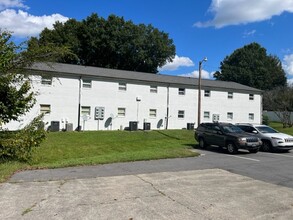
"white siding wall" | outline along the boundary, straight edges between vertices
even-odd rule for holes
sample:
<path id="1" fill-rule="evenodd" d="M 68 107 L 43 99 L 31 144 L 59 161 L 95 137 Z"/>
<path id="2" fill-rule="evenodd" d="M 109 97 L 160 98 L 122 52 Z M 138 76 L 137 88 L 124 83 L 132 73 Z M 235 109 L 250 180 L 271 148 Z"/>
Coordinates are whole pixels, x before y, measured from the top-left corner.
<path id="1" fill-rule="evenodd" d="M 44 121 L 50 125 L 51 121 L 60 121 L 60 129 L 64 129 L 66 122 L 73 122 L 77 120 L 78 108 L 78 99 L 79 95 L 78 91 L 79 83 L 79 78 L 74 78 L 76 79 L 62 77 L 58 78 L 53 77 L 52 85 L 42 85 L 39 78 L 37 86 L 38 89 L 37 102 L 35 106 L 39 111 L 40 105 L 45 104 L 49 104 L 51 107 L 51 112 L 44 117 Z"/>
<path id="2" fill-rule="evenodd" d="M 194 123 L 196 122 L 197 114 L 197 91 L 194 89 L 185 88 L 185 95 L 179 95 L 178 92 L 178 88 L 171 87 L 169 91 L 170 91 L 169 96 L 170 94 L 170 101 L 169 128 L 179 128 L 179 129 L 187 127 L 187 123 Z M 178 112 L 179 110 L 184 111 L 184 118 L 178 118 Z M 179 88 L 183 88 L 185 87 L 181 87 Z"/>
<path id="3" fill-rule="evenodd" d="M 36 103 L 29 113 L 21 117 L 20 116 L 20 121 L 13 121 L 3 127 L 12 130 L 16 130 L 22 128 L 30 122 L 35 117 L 40 114 L 40 105 L 45 104 L 49 104 L 51 108 L 51 112 L 44 116 L 44 122 L 46 123 L 46 127 L 50 125 L 51 121 L 60 121 L 60 129 L 65 128 L 65 122 L 76 122 L 75 125 L 77 125 L 78 101 L 78 93 L 79 81 L 78 79 L 62 77 L 59 78 L 53 77 L 52 81 L 52 85 L 41 85 L 41 76 L 32 76 L 32 88 L 36 93 Z"/>
<path id="4" fill-rule="evenodd" d="M 261 95 L 254 95 L 254 100 L 249 100 L 249 94 L 233 92 L 233 98 L 228 100 L 228 92 L 224 91 L 211 91 L 210 97 L 204 97 L 204 90 L 202 93 L 202 109 L 201 118 L 202 122 L 211 122 L 213 114 L 218 114 L 220 118 L 219 118 L 221 122 L 240 123 L 254 123 L 261 124 Z M 210 119 L 204 119 L 204 111 L 210 112 Z M 227 113 L 229 112 L 233 113 L 233 120 L 227 118 Z M 254 114 L 254 120 L 249 120 L 249 113 Z"/>
<path id="5" fill-rule="evenodd" d="M 92 79 L 92 88 L 81 88 L 81 106 L 91 106 L 91 111 L 90 116 L 86 121 L 81 115 L 80 120 L 80 124 L 84 130 L 111 130 L 124 129 L 129 126 L 129 121 L 138 121 L 138 128 L 143 130 L 143 122 L 151 123 L 151 129 L 166 129 L 168 87 L 164 85 L 136 83 L 124 81 L 107 81 L 84 77 L 84 79 Z M 23 116 L 21 122 L 12 122 L 6 125 L 6 128 L 13 130 L 21 128 L 40 113 L 40 104 L 47 104 L 51 106 L 51 112 L 45 115 L 44 120 L 49 126 L 52 121 L 60 121 L 60 129 L 64 129 L 66 123 L 73 123 L 73 129 L 77 129 L 78 123 L 79 85 L 79 77 L 53 77 L 52 85 L 41 85 L 41 77 L 35 75 L 33 82 L 33 89 L 38 92 L 37 103 L 27 115 Z M 210 97 L 204 97 L 204 90 L 202 90 L 202 101 L 201 122 L 212 121 L 213 114 L 219 114 L 221 121 L 235 123 L 242 122 L 261 123 L 261 95 L 254 95 L 254 100 L 249 100 L 249 94 L 239 93 L 233 92 L 233 99 L 228 99 L 228 91 L 211 91 Z M 186 88 L 183 86 L 179 88 L 185 88 L 185 95 L 179 95 L 178 87 L 169 87 L 169 112 L 168 129 L 179 129 L 186 128 L 188 123 L 195 123 L 197 126 L 197 104 L 198 94 L 197 89 Z M 94 117 L 94 112 L 96 106 L 101 107 L 105 107 L 105 116 L 104 120 L 97 121 Z M 118 116 L 118 107 L 127 109 L 125 117 Z M 126 83 L 126 91 L 119 91 L 119 82 Z M 157 93 L 150 93 L 150 85 L 157 86 Z M 150 117 L 150 109 L 156 109 L 156 117 Z M 227 119 L 227 112 L 233 112 L 233 120 Z M 184 111 L 184 118 L 178 118 L 178 111 Z M 204 111 L 210 112 L 210 119 L 204 118 Z M 254 113 L 254 121 L 249 120 L 249 113 Z M 139 103 L 136 98 L 140 99 Z"/>
<path id="6" fill-rule="evenodd" d="M 131 83 L 126 83 L 126 91 L 119 90 L 119 82 L 112 82 L 98 81 L 92 80 L 92 89 L 82 89 L 82 97 L 81 106 L 91 106 L 91 118 L 85 122 L 85 126 L 86 130 L 98 130 L 98 121 L 94 119 L 94 110 L 96 106 L 105 107 L 105 119 L 99 121 L 99 130 L 124 129 L 129 126 L 129 121 L 138 121 L 138 128 L 143 130 L 143 123 L 147 122 L 151 123 L 151 128 L 157 128 L 158 120 L 164 119 L 166 110 L 166 88 L 158 86 L 158 93 L 150 93 L 150 85 L 139 85 Z M 118 108 L 126 108 L 126 113 L 125 117 L 118 116 Z M 157 109 L 157 117 L 149 117 L 149 109 Z M 112 126 L 108 126 L 107 120 L 111 120 L 110 117 L 113 117 L 112 122 Z M 138 97 L 140 101 L 136 101 Z"/>

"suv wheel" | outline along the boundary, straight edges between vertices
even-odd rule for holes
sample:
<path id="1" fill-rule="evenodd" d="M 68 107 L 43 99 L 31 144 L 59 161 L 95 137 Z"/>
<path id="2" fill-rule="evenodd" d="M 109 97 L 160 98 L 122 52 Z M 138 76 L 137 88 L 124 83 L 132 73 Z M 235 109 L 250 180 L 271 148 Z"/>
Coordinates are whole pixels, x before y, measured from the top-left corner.
<path id="1" fill-rule="evenodd" d="M 272 147 L 271 148 L 271 143 L 269 141 L 265 140 L 263 142 L 262 149 L 264 152 L 268 152 L 271 151 Z"/>
<path id="2" fill-rule="evenodd" d="M 237 153 L 238 150 L 232 142 L 229 142 L 226 147 L 227 147 L 227 151 L 231 154 L 233 154 Z"/>
<path id="3" fill-rule="evenodd" d="M 200 138 L 199 141 L 199 147 L 202 149 L 206 148 L 206 144 L 203 138 Z"/>

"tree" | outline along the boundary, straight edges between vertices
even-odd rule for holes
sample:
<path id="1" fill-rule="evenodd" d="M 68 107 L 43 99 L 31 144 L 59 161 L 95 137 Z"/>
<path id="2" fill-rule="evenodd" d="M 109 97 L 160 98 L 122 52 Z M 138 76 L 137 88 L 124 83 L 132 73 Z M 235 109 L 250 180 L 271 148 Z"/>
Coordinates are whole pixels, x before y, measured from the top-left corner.
<path id="1" fill-rule="evenodd" d="M 13 42 L 9 42 L 11 37 L 10 33 L 4 32 L 0 32 L 0 124 L 9 122 L 11 120 L 16 120 L 18 117 L 26 112 L 33 106 L 34 102 L 33 92 L 30 91 L 30 84 L 28 80 L 25 80 L 25 76 L 22 74 L 20 74 L 20 70 L 25 66 L 24 58 L 16 51 L 20 49 L 20 46 L 16 46 Z"/>
<path id="2" fill-rule="evenodd" d="M 220 70 L 215 73 L 214 76 L 217 80 L 227 81 L 231 81 L 263 90 L 269 90 L 279 86 L 286 86 L 286 76 L 280 61 L 278 57 L 271 55 L 267 55 L 266 49 L 262 47 L 257 43 L 252 43 L 247 45 L 242 48 L 235 50 L 231 55 L 226 57 L 221 63 Z"/>
<path id="3" fill-rule="evenodd" d="M 142 24 L 136 25 L 131 21 L 125 21 L 123 17 L 118 17 L 114 15 L 110 15 L 107 20 L 95 14 L 93 14 L 80 22 L 73 19 L 69 20 L 63 24 L 58 22 L 54 24 L 53 30 L 45 29 L 41 32 L 39 39 L 35 38 L 30 39 L 30 43 L 41 46 L 51 44 L 59 46 L 63 45 L 69 48 L 75 56 L 65 57 L 57 61 L 61 62 L 118 69 L 156 73 L 158 72 L 158 67 L 162 67 L 168 61 L 172 61 L 175 55 L 175 47 L 172 40 L 168 38 L 168 34 L 158 30 L 151 25 L 146 25 Z"/>
<path id="4" fill-rule="evenodd" d="M 18 45 L 14 44 L 11 40 L 11 34 L 7 32 L 2 32 L 0 29 L 0 124 L 7 123 L 12 120 L 17 120 L 19 116 L 20 116 L 27 112 L 32 107 L 35 102 L 34 94 L 31 89 L 30 82 L 26 69 L 36 61 L 52 61 L 56 59 L 60 59 L 65 54 L 70 54 L 66 49 L 58 47 L 51 47 L 47 46 L 39 47 L 35 47 L 29 51 L 26 51 L 26 46 L 25 42 Z"/>
<path id="5" fill-rule="evenodd" d="M 38 49 L 42 49 L 47 57 L 48 52 L 43 50 L 46 48 L 49 51 L 53 51 L 50 49 L 54 47 L 59 49 L 58 53 L 59 55 L 56 60 L 56 53 L 54 53 L 54 57 L 55 61 L 58 61 L 63 63 L 67 63 L 74 64 L 79 63 L 79 60 L 77 56 L 74 52 L 79 50 L 80 46 L 79 39 L 77 38 L 80 27 L 80 23 L 73 19 L 69 19 L 66 23 L 62 23 L 57 21 L 54 25 L 54 31 L 45 28 L 40 35 L 40 38 L 32 37 L 28 42 L 28 52 L 33 51 L 34 54 Z M 64 50 L 60 50 L 61 47 Z"/>
<path id="6" fill-rule="evenodd" d="M 281 87 L 276 87 L 275 89 L 266 91 L 263 96 L 264 102 L 264 109 L 274 112 L 283 124 L 283 127 L 288 127 L 286 126 L 292 127 L 293 123 L 291 120 L 290 116 L 292 111 L 293 111 L 293 87 L 283 86 Z"/>

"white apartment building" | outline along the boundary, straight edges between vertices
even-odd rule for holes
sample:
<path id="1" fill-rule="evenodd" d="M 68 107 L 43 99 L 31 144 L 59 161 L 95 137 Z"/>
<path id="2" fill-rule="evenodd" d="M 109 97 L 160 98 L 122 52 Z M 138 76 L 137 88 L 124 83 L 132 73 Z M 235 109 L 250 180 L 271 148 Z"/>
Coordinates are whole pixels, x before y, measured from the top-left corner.
<path id="1" fill-rule="evenodd" d="M 11 130 L 19 129 L 23 127 L 39 114 L 44 113 L 44 121 L 46 125 L 57 130 L 106 130 L 123 130 L 137 126 L 138 129 L 183 129 L 193 124 L 197 125 L 198 97 L 198 79 L 193 78 L 136 72 L 102 68 L 56 63 L 47 64 L 39 63 L 31 67 L 33 89 L 37 94 L 37 102 L 30 112 L 17 121 L 10 122 L 6 127 Z M 214 120 L 233 123 L 261 123 L 262 117 L 262 91 L 236 83 L 203 79 L 201 85 L 201 122 L 210 122 Z"/>

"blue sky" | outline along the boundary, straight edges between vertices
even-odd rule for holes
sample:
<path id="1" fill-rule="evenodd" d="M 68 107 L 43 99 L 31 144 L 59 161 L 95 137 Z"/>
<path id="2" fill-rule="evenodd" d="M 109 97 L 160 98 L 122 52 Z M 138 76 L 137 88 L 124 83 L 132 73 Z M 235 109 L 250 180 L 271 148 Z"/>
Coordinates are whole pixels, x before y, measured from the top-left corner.
<path id="1" fill-rule="evenodd" d="M 207 56 L 208 61 L 203 63 L 203 78 L 212 79 L 212 74 L 219 69 L 220 63 L 224 58 L 235 50 L 252 42 L 256 42 L 266 48 L 268 53 L 278 56 L 282 63 L 289 82 L 293 82 L 293 0 L 196 0 L 116 0 L 72 0 L 68 1 L 52 0 L 0 0 L 0 29 L 13 31 L 14 41 L 22 41 L 31 36 L 37 36 L 46 27 L 50 28 L 57 20 L 63 22 L 70 18 L 81 20 L 94 13 L 106 18 L 111 14 L 123 16 L 125 20 L 131 20 L 136 24 L 142 23 L 151 24 L 158 29 L 167 33 L 174 41 L 176 48 L 176 56 L 172 63 L 167 64 L 159 71 L 163 74 L 191 76 L 197 77 L 198 73 L 198 62 Z"/>

